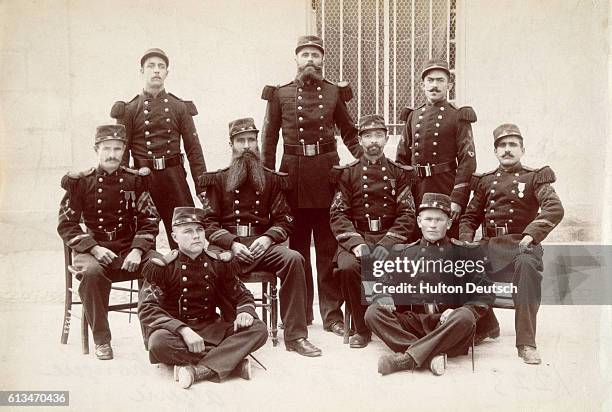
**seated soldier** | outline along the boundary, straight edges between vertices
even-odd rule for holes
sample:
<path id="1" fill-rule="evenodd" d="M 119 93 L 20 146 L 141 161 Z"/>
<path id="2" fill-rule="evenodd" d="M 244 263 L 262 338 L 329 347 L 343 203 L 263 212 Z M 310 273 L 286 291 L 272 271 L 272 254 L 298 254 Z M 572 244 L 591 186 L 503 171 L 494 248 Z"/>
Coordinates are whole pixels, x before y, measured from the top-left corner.
<path id="1" fill-rule="evenodd" d="M 257 136 L 258 131 L 252 118 L 236 119 L 229 124 L 230 145 L 232 149 L 232 162 L 228 168 L 202 175 L 200 184 L 206 189 L 201 197 L 206 215 L 206 234 L 212 249 L 231 250 L 241 273 L 246 274 L 256 269 L 273 272 L 281 279 L 280 298 L 280 313 L 284 326 L 284 336 L 286 349 L 308 357 L 320 356 L 322 351 L 308 341 L 306 313 L 306 281 L 304 269 L 304 258 L 297 252 L 282 245 L 291 233 L 293 218 L 285 196 L 287 174 L 275 172 L 264 167 L 260 159 Z"/>
<path id="2" fill-rule="evenodd" d="M 253 296 L 237 277 L 237 267 L 233 264 L 218 260 L 217 256 L 204 250 L 204 213 L 202 209 L 190 207 L 177 207 L 174 212 L 172 222 L 172 236 L 179 248 L 162 259 L 153 258 L 144 266 L 143 273 L 146 281 L 140 295 L 138 310 L 145 344 L 148 349 L 151 363 L 163 363 L 175 366 L 175 378 L 183 388 L 189 388 L 194 382 L 204 380 L 222 380 L 233 372 L 246 379 L 250 379 L 250 362 L 245 357 L 262 346 L 267 341 L 267 329 L 264 323 L 256 318 Z M 216 312 L 217 307 L 221 308 L 222 318 Z"/>
<path id="3" fill-rule="evenodd" d="M 446 356 L 456 356 L 467 353 L 472 341 L 476 323 L 488 310 L 494 299 L 493 293 L 467 293 L 466 284 L 490 287 L 491 283 L 484 274 L 484 256 L 481 261 L 482 269 L 481 273 L 467 271 L 460 273 L 455 269 L 449 272 L 445 267 L 451 262 L 472 260 L 475 268 L 479 250 L 469 249 L 453 239 L 449 239 L 446 234 L 452 224 L 450 196 L 442 194 L 425 193 L 419 208 L 417 222 L 422 231 L 422 239 L 405 247 L 399 255 L 413 262 L 422 261 L 422 269 L 402 278 L 417 286 L 415 293 L 403 297 L 411 299 L 409 303 L 423 302 L 409 306 L 413 310 L 402 312 L 396 310 L 392 296 L 387 294 L 374 295 L 373 303 L 366 312 L 365 319 L 367 325 L 395 354 L 380 356 L 378 363 L 378 372 L 385 375 L 398 371 L 417 368 L 427 365 L 436 376 L 445 373 Z M 445 293 L 439 290 L 429 292 L 420 290 L 423 283 L 434 287 L 442 284 L 455 289 L 460 286 L 465 293 Z M 432 261 L 444 264 L 431 265 Z"/>
<path id="4" fill-rule="evenodd" d="M 97 127 L 94 148 L 99 160 L 98 167 L 79 173 L 70 172 L 62 178 L 61 185 L 66 192 L 61 202 L 59 217 L 58 231 L 64 242 L 74 253 L 73 266 L 78 272 L 76 276 L 80 282 L 78 290 L 88 324 L 91 328 L 95 344 L 95 354 L 100 361 L 113 359 L 110 330 L 107 315 L 112 282 L 139 278 L 139 266 L 156 253 L 154 249 L 158 227 L 159 217 L 147 190 L 149 170 L 143 167 L 138 171 L 119 166 L 126 146 L 125 126 L 121 125 L 106 125 Z M 80 225 L 82 221 L 86 228 L 85 232 Z"/>
<path id="5" fill-rule="evenodd" d="M 361 259 L 364 254 L 369 253 L 368 245 L 377 246 L 371 255 L 381 260 L 386 257 L 386 247 L 407 241 L 415 227 L 414 203 L 411 192 L 412 168 L 398 164 L 385 157 L 383 150 L 388 139 L 387 132 L 383 117 L 378 114 L 361 117 L 359 127 L 359 142 L 365 152 L 360 159 L 346 166 L 335 166 L 332 175 L 337 181 L 338 188 L 330 210 L 330 221 L 331 229 L 339 244 L 335 259 L 341 281 L 343 294 L 347 307 L 352 315 L 353 323 L 356 334 L 352 336 L 349 343 L 351 348 L 364 348 L 371 339 L 371 334 L 364 321 L 365 307 L 362 303 L 362 290 Z"/>

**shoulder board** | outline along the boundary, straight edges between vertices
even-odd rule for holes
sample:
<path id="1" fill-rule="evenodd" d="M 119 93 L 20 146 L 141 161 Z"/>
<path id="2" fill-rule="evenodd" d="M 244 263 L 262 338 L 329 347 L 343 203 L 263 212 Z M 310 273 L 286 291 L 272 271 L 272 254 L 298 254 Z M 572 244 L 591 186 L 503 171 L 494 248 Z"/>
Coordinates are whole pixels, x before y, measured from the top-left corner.
<path id="1" fill-rule="evenodd" d="M 450 242 L 454 245 L 461 247 L 472 249 L 478 248 L 481 245 L 477 242 L 467 242 L 455 239 L 456 238 L 450 238 Z"/>
<path id="2" fill-rule="evenodd" d="M 193 102 L 193 101 L 184 100 L 171 93 L 166 93 L 170 96 L 184 103 L 187 109 L 187 111 L 192 117 L 198 114 L 197 108 Z"/>
<path id="3" fill-rule="evenodd" d="M 481 177 L 494 174 L 496 173 L 498 169 L 497 168 L 492 170 L 491 170 L 481 174 Z M 476 172 L 475 175 L 477 174 Z"/>
<path id="4" fill-rule="evenodd" d="M 166 266 L 177 258 L 179 253 L 178 250 L 174 249 L 176 250 L 171 250 L 168 254 L 164 255 L 161 259 L 159 258 L 153 258 L 152 257 L 151 262 L 159 266 Z"/>
<path id="5" fill-rule="evenodd" d="M 126 102 L 122 101 L 116 101 L 113 105 L 110 112 L 110 117 L 115 119 L 119 119 L 123 117 L 125 113 Z"/>
<path id="6" fill-rule="evenodd" d="M 222 171 L 227 169 L 220 169 L 220 170 L 213 172 L 204 172 L 198 179 L 198 183 L 202 186 L 206 187 L 215 185 L 217 182 L 217 175 Z"/>
<path id="7" fill-rule="evenodd" d="M 335 165 L 334 164 L 333 169 L 342 170 L 353 166 L 357 164 L 360 160 L 358 159 L 356 160 L 354 160 L 354 161 L 344 165 Z"/>
<path id="8" fill-rule="evenodd" d="M 477 117 L 475 112 L 472 107 L 468 106 L 464 106 L 459 109 L 459 119 L 462 120 L 472 123 L 477 121 Z"/>
<path id="9" fill-rule="evenodd" d="M 264 167 L 264 170 L 272 175 L 273 175 L 281 190 L 287 190 L 289 187 L 288 177 L 289 175 L 288 173 L 280 172 Z"/>
<path id="10" fill-rule="evenodd" d="M 206 249 L 206 254 L 213 259 L 225 262 L 229 262 L 232 258 L 232 254 L 230 251 L 224 250 L 212 250 Z"/>
<path id="11" fill-rule="evenodd" d="M 342 81 L 337 83 L 337 85 L 339 89 L 339 94 L 341 98 L 344 102 L 348 102 L 349 101 L 353 98 L 353 94 L 352 89 L 348 82 L 346 81 Z"/>
<path id="12" fill-rule="evenodd" d="M 406 107 L 402 109 L 400 116 L 400 120 L 406 122 L 411 112 L 413 112 L 413 109 L 408 107 Z"/>
<path id="13" fill-rule="evenodd" d="M 278 86 L 273 86 L 267 85 L 262 89 L 261 99 L 266 100 L 271 100 L 274 94 L 274 93 L 278 88 Z"/>
<path id="14" fill-rule="evenodd" d="M 83 172 L 69 172 L 64 175 L 61 180 L 61 184 L 60 184 L 63 189 L 67 191 L 71 191 L 80 178 L 82 177 L 91 175 L 95 170 L 93 167 Z"/>
<path id="15" fill-rule="evenodd" d="M 330 173 L 329 178 L 329 182 L 333 184 L 337 184 L 340 178 L 344 171 L 345 170 L 359 163 L 359 160 L 357 160 L 345 165 L 334 165 L 331 170 Z"/>
<path id="16" fill-rule="evenodd" d="M 413 167 L 409 165 L 405 165 L 397 162 L 391 159 L 387 158 L 387 161 L 391 164 L 397 167 L 407 171 L 413 171 L 414 169 Z"/>
<path id="17" fill-rule="evenodd" d="M 540 184 L 549 183 L 553 183 L 556 181 L 556 177 L 552 169 L 548 166 L 544 166 L 544 167 L 538 169 L 534 172 L 536 173 L 535 182 Z"/>
<path id="18" fill-rule="evenodd" d="M 66 176 L 72 179 L 78 179 L 82 177 L 88 176 L 95 172 L 95 168 L 93 167 L 91 168 L 81 172 L 74 172 L 70 171 L 66 173 Z"/>
<path id="19" fill-rule="evenodd" d="M 294 85 L 294 81 L 293 80 L 289 82 L 279 86 L 276 87 L 279 88 L 280 88 L 289 86 Z"/>

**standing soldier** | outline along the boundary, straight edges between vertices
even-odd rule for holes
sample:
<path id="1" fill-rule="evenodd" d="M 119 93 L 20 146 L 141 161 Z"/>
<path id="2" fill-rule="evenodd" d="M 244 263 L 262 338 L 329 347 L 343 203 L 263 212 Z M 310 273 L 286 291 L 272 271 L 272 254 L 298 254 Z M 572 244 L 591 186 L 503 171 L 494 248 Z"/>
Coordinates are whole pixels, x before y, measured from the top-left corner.
<path id="1" fill-rule="evenodd" d="M 334 133 L 334 125 L 338 126 L 342 139 L 355 158 L 361 154 L 354 122 L 347 110 L 346 103 L 352 96 L 352 91 L 346 82 L 334 84 L 323 78 L 322 73 L 324 50 L 321 38 L 314 36 L 303 36 L 298 39 L 296 50 L 297 76 L 292 82 L 279 87 L 267 86 L 263 89 L 262 98 L 268 101 L 263 134 L 262 152 L 265 166 L 274 171 L 279 133 L 281 127 L 284 143 L 280 171 L 289 174 L 289 187 L 288 200 L 294 215 L 294 231 L 290 238 L 290 248 L 297 251 L 305 258 L 308 293 L 307 306 L 307 319 L 310 324 L 313 319 L 312 308 L 314 293 L 310 255 L 311 238 L 314 234 L 319 304 L 324 328 L 339 335 L 343 334 L 343 325 L 341 308 L 342 302 L 340 284 L 332 275 L 333 254 L 337 246 L 329 226 L 329 209 L 334 193 L 333 186 L 329 183 L 330 171 L 339 161 Z"/>
<path id="2" fill-rule="evenodd" d="M 541 285 L 543 265 L 542 259 L 543 251 L 541 243 L 563 217 L 564 211 L 560 200 L 550 183 L 556 182 L 554 172 L 547 166 L 536 170 L 522 165 L 520 161 L 525 152 L 519 127 L 513 124 L 502 124 L 494 130 L 494 150 L 500 164 L 498 168 L 482 175 L 474 175 L 472 182 L 473 197 L 460 224 L 460 240 L 472 241 L 477 228 L 482 224 L 484 238 L 489 238 L 489 256 L 494 272 L 490 274 L 493 279 L 507 277 L 518 287 L 518 292 L 514 294 L 516 341 L 519 356 L 528 364 L 540 364 L 541 359 L 537 351 L 535 342 L 537 313 L 541 299 Z M 487 326 L 484 330 L 484 337 L 499 333 L 499 326 L 492 311 L 488 315 Z"/>
<path id="3" fill-rule="evenodd" d="M 201 147 L 192 117 L 198 113 L 193 102 L 183 100 L 165 91 L 164 83 L 168 73 L 169 59 L 161 49 L 154 48 L 147 51 L 141 58 L 141 72 L 144 82 L 144 91 L 127 103 L 118 100 L 111 109 L 111 117 L 117 119 L 117 123 L 126 126 L 128 142 L 121 164 L 128 165 L 131 152 L 136 168 L 147 167 L 152 170 L 150 193 L 164 223 L 171 250 L 177 247 L 170 235 L 172 228 L 171 224 L 173 209 L 178 206 L 195 206 L 186 179 L 183 155 L 180 150 L 181 138 L 188 158 L 192 176 L 195 181 L 206 169 Z M 200 193 L 204 190 L 195 182 L 196 193 Z"/>
<path id="4" fill-rule="evenodd" d="M 384 156 L 383 149 L 388 139 L 387 132 L 383 117 L 377 114 L 361 117 L 359 125 L 359 141 L 364 151 L 362 158 L 346 166 L 334 166 L 334 173 L 338 173 L 338 190 L 331 207 L 331 228 L 339 245 L 335 260 L 337 264 L 347 308 L 351 313 L 356 334 L 350 338 L 350 348 L 365 348 L 371 339 L 371 333 L 364 322 L 365 307 L 362 303 L 362 279 L 361 260 L 370 246 L 377 246 L 372 255 L 382 261 L 388 252 L 384 248 L 400 243 L 405 243 L 415 228 L 415 215 L 413 199 L 411 193 L 412 167 L 397 164 Z"/>
<path id="5" fill-rule="evenodd" d="M 138 171 L 119 166 L 125 148 L 126 138 L 124 125 L 107 125 L 96 128 L 95 148 L 99 161 L 99 166 L 80 173 L 68 173 L 62 180 L 61 185 L 66 191 L 60 209 L 58 231 L 63 240 L 75 253 L 73 265 L 78 271 L 77 277 L 80 281 L 78 292 L 83 304 L 86 318 L 91 328 L 96 347 L 95 352 L 98 359 L 105 360 L 112 359 L 111 334 L 107 317 L 109 295 L 112 281 L 137 279 L 139 266 L 154 253 L 155 239 L 158 232 L 159 218 L 147 190 L 147 182 L 150 171 L 145 167 Z M 81 219 L 85 225 L 86 231 L 80 226 Z"/>
<path id="6" fill-rule="evenodd" d="M 418 177 L 414 192 L 415 204 L 420 204 L 423 194 L 427 192 L 448 194 L 451 198 L 451 217 L 454 222 L 448 237 L 458 237 L 458 219 L 469 199 L 469 185 L 471 176 L 476 170 L 475 152 L 471 124 L 476 121 L 476 114 L 470 106 L 458 108 L 447 101 L 447 93 L 453 85 L 450 81 L 450 71 L 445 60 L 433 59 L 426 62 L 421 74 L 422 86 L 427 102 L 415 110 L 406 108 L 400 117 L 406 122 L 397 151 L 396 162 L 414 166 Z"/>
<path id="7" fill-rule="evenodd" d="M 264 168 L 259 156 L 257 136 L 258 131 L 252 118 L 236 119 L 229 124 L 230 145 L 232 149 L 232 164 L 227 168 L 214 172 L 205 173 L 202 177 L 205 190 L 202 201 L 206 215 L 206 236 L 211 245 L 226 250 L 231 250 L 241 273 L 247 274 L 256 269 L 273 272 L 281 279 L 280 300 L 280 312 L 284 327 L 285 347 L 304 356 L 320 356 L 322 351 L 307 340 L 308 334 L 306 318 L 306 283 L 304 271 L 304 259 L 300 254 L 283 245 L 291 232 L 293 218 L 285 197 L 287 175 Z"/>

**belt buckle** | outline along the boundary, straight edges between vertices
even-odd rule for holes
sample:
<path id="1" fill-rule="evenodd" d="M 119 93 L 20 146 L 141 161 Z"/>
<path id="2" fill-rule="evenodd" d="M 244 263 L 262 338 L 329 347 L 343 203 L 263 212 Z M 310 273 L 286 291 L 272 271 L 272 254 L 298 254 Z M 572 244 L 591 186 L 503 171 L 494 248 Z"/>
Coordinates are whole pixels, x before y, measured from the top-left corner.
<path id="1" fill-rule="evenodd" d="M 108 241 L 112 241 L 116 239 L 117 229 L 114 230 L 109 232 L 110 231 L 104 231 L 107 237 Z"/>
<path id="2" fill-rule="evenodd" d="M 370 231 L 375 232 L 377 232 L 381 230 L 382 225 L 381 220 L 380 218 L 374 219 L 372 219 L 368 218 L 368 224 Z"/>
<path id="3" fill-rule="evenodd" d="M 416 164 L 417 171 L 417 175 L 420 177 L 428 177 L 432 176 L 432 171 L 431 166 L 429 163 L 425 165 Z"/>
<path id="4" fill-rule="evenodd" d="M 507 234 L 508 232 L 508 230 L 507 225 L 503 226 L 498 226 L 496 225 L 494 229 L 495 229 L 495 236 L 502 236 Z"/>
<path id="5" fill-rule="evenodd" d="M 154 157 L 153 160 L 153 169 L 156 170 L 164 170 L 166 166 L 165 161 L 165 156 L 163 156 L 158 158 Z"/>
<path id="6" fill-rule="evenodd" d="M 319 154 L 319 143 L 313 144 L 305 144 L 302 142 L 304 156 L 314 156 Z"/>
<path id="7" fill-rule="evenodd" d="M 236 235 L 242 237 L 246 237 L 250 236 L 250 231 L 251 233 L 250 226 L 244 225 L 237 225 L 236 228 Z"/>

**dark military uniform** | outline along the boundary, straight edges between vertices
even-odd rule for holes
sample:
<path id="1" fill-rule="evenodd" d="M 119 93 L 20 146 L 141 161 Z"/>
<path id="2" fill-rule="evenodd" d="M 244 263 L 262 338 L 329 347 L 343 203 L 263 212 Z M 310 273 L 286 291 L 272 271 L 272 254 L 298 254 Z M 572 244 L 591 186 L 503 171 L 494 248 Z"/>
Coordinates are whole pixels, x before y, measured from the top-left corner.
<path id="1" fill-rule="evenodd" d="M 235 265 L 216 260 L 203 251 L 195 260 L 176 250 L 162 262 L 154 259 L 146 264 L 143 271 L 146 281 L 139 297 L 138 313 L 142 328 L 145 345 L 148 350 L 151 363 L 164 363 L 173 365 L 202 364 L 217 373 L 219 379 L 224 379 L 249 354 L 265 344 L 267 337 L 267 329 L 264 323 L 257 318 L 253 296 L 237 277 L 238 270 Z M 191 353 L 178 332 L 179 328 L 188 326 L 203 338 L 206 346 L 205 353 Z M 247 312 L 256 319 L 251 326 L 234 332 L 233 321 L 238 313 Z M 217 307 L 221 309 L 223 319 L 216 312 Z"/>
<path id="2" fill-rule="evenodd" d="M 237 242 L 250 246 L 257 238 L 264 235 L 272 239 L 273 244 L 265 254 L 252 263 L 248 264 L 236 261 L 242 274 L 247 274 L 255 269 L 265 270 L 274 273 L 281 279 L 280 300 L 280 308 L 281 318 L 285 326 L 284 332 L 285 342 L 307 337 L 306 314 L 306 281 L 304 271 L 304 259 L 300 254 L 279 244 L 286 241 L 291 231 L 293 218 L 285 197 L 287 175 L 265 169 L 265 188 L 260 192 L 247 183 L 230 192 L 225 189 L 229 168 L 216 172 L 206 173 L 202 176 L 201 183 L 205 190 L 202 197 L 203 207 L 206 212 L 206 236 L 211 245 L 227 250 L 231 249 L 232 242 Z"/>
<path id="3" fill-rule="evenodd" d="M 192 117 L 198 113 L 193 102 L 183 100 L 163 90 L 156 97 L 145 91 L 134 97 L 129 103 L 116 102 L 111 111 L 111 117 L 116 118 L 118 123 L 126 127 L 128 141 L 122 164 L 129 164 L 130 151 L 136 167 L 146 166 L 152 170 L 150 192 L 164 223 L 171 248 L 176 248 L 176 243 L 170 238 L 172 213 L 176 206 L 194 206 L 193 200 L 186 179 L 186 172 L 183 165 L 184 159 L 180 149 L 181 136 L 194 181 L 206 170 L 205 164 L 200 143 Z M 197 194 L 203 190 L 196 181 L 195 188 Z"/>
<path id="4" fill-rule="evenodd" d="M 347 110 L 346 103 L 353 95 L 347 83 L 337 85 L 325 80 L 317 84 L 302 85 L 297 79 L 280 87 L 265 86 L 261 97 L 268 101 L 263 134 L 262 155 L 266 168 L 275 169 L 277 144 L 281 127 L 284 144 L 280 171 L 289 174 L 289 186 L 288 199 L 295 218 L 293 234 L 290 239 L 290 248 L 296 250 L 305 258 L 308 287 L 308 320 L 312 322 L 312 307 L 314 294 L 310 256 L 311 235 L 313 236 L 316 252 L 317 278 L 320 310 L 325 328 L 342 319 L 341 307 L 342 301 L 339 283 L 333 279 L 331 263 L 336 244 L 329 228 L 329 209 L 334 193 L 333 186 L 328 182 L 331 168 L 339 163 L 334 130 L 334 124 L 338 127 L 344 143 L 355 157 L 359 157 L 361 150 L 356 138 L 357 132 L 354 122 Z"/>
<path id="5" fill-rule="evenodd" d="M 489 255 L 494 272 L 490 276 L 495 280 L 511 281 L 518 286 L 518 294 L 513 295 L 516 305 L 515 317 L 516 339 L 516 346 L 526 345 L 535 347 L 536 319 L 541 297 L 541 278 L 543 249 L 540 244 L 550 232 L 561 221 L 564 212 L 560 199 L 551 185 L 555 180 L 555 175 L 549 167 L 534 169 L 518 164 L 506 171 L 500 167 L 482 175 L 475 174 L 472 180 L 472 188 L 474 194 L 461 221 L 459 239 L 469 241 L 473 240 L 477 228 L 482 224 L 484 238 L 489 238 Z M 531 235 L 534 240 L 531 250 L 519 251 L 518 244 L 524 235 Z"/>
<path id="6" fill-rule="evenodd" d="M 334 173 L 340 173 L 338 180 L 338 189 L 330 211 L 330 222 L 332 231 L 339 245 L 335 259 L 342 284 L 343 294 L 352 316 L 355 329 L 360 335 L 367 334 L 368 330 L 364 322 L 365 308 L 361 301 L 362 288 L 361 263 L 351 250 L 356 246 L 362 244 L 389 246 L 400 243 L 405 243 L 415 229 L 415 212 L 411 189 L 413 173 L 410 167 L 397 164 L 383 156 L 373 164 L 362 155 L 361 159 L 343 167 L 335 166 Z"/>
<path id="7" fill-rule="evenodd" d="M 449 194 L 451 201 L 460 205 L 464 211 L 470 196 L 469 188 L 470 178 L 476 169 L 475 150 L 471 126 L 476 120 L 476 114 L 470 106 L 458 108 L 446 100 L 434 103 L 426 103 L 414 110 L 406 108 L 403 112 L 401 118 L 406 121 L 397 150 L 396 161 L 414 167 L 418 177 L 414 192 L 415 204 L 419 204 L 425 192 Z M 457 221 L 448 233 L 452 238 L 457 236 Z M 423 72 L 436 68 L 429 61 Z"/>
<path id="8" fill-rule="evenodd" d="M 112 282 L 137 278 L 139 272 L 129 272 L 121 269 L 124 260 L 131 250 L 137 248 L 143 251 L 142 263 L 154 253 L 155 240 L 158 230 L 159 217 L 147 191 L 148 170 L 137 171 L 121 167 L 109 175 L 99 166 L 80 173 L 69 173 L 62 178 L 61 187 L 66 190 L 60 206 L 58 231 L 64 242 L 76 253 L 72 263 L 80 272 L 79 295 L 83 303 L 86 316 L 92 330 L 95 343 L 99 345 L 110 342 L 111 335 L 107 318 L 108 302 Z M 118 257 L 109 265 L 98 262 L 89 252 L 96 245 L 111 249 Z M 81 225 L 81 221 L 86 226 L 84 231 Z"/>
<path id="9" fill-rule="evenodd" d="M 420 301 L 424 304 L 411 304 L 411 310 L 403 312 L 397 311 L 390 313 L 377 303 L 387 304 L 388 295 L 380 294 L 374 296 L 372 305 L 366 311 L 365 320 L 368 327 L 375 334 L 394 352 L 408 353 L 418 367 L 425 365 L 435 356 L 445 352 L 450 357 L 466 354 L 472 342 L 472 338 L 478 321 L 488 311 L 494 300 L 493 293 L 478 293 L 443 294 L 436 292 L 419 294 L 418 292 L 409 297 L 413 302 Z M 454 261 L 484 259 L 479 249 L 469 249 L 457 242 L 446 237 L 432 244 L 423 238 L 398 252 L 401 259 L 405 257 L 412 261 L 435 261 L 441 259 Z M 401 276 L 389 283 L 410 282 L 415 285 L 426 283 L 433 285 L 443 284 L 454 287 L 460 286 L 464 288 L 467 283 L 485 287 L 492 285 L 485 274 L 476 272 L 466 273 L 461 278 L 453 273 L 429 272 L 417 272 L 414 277 Z M 454 309 L 444 324 L 440 325 L 440 316 L 447 309 Z"/>

